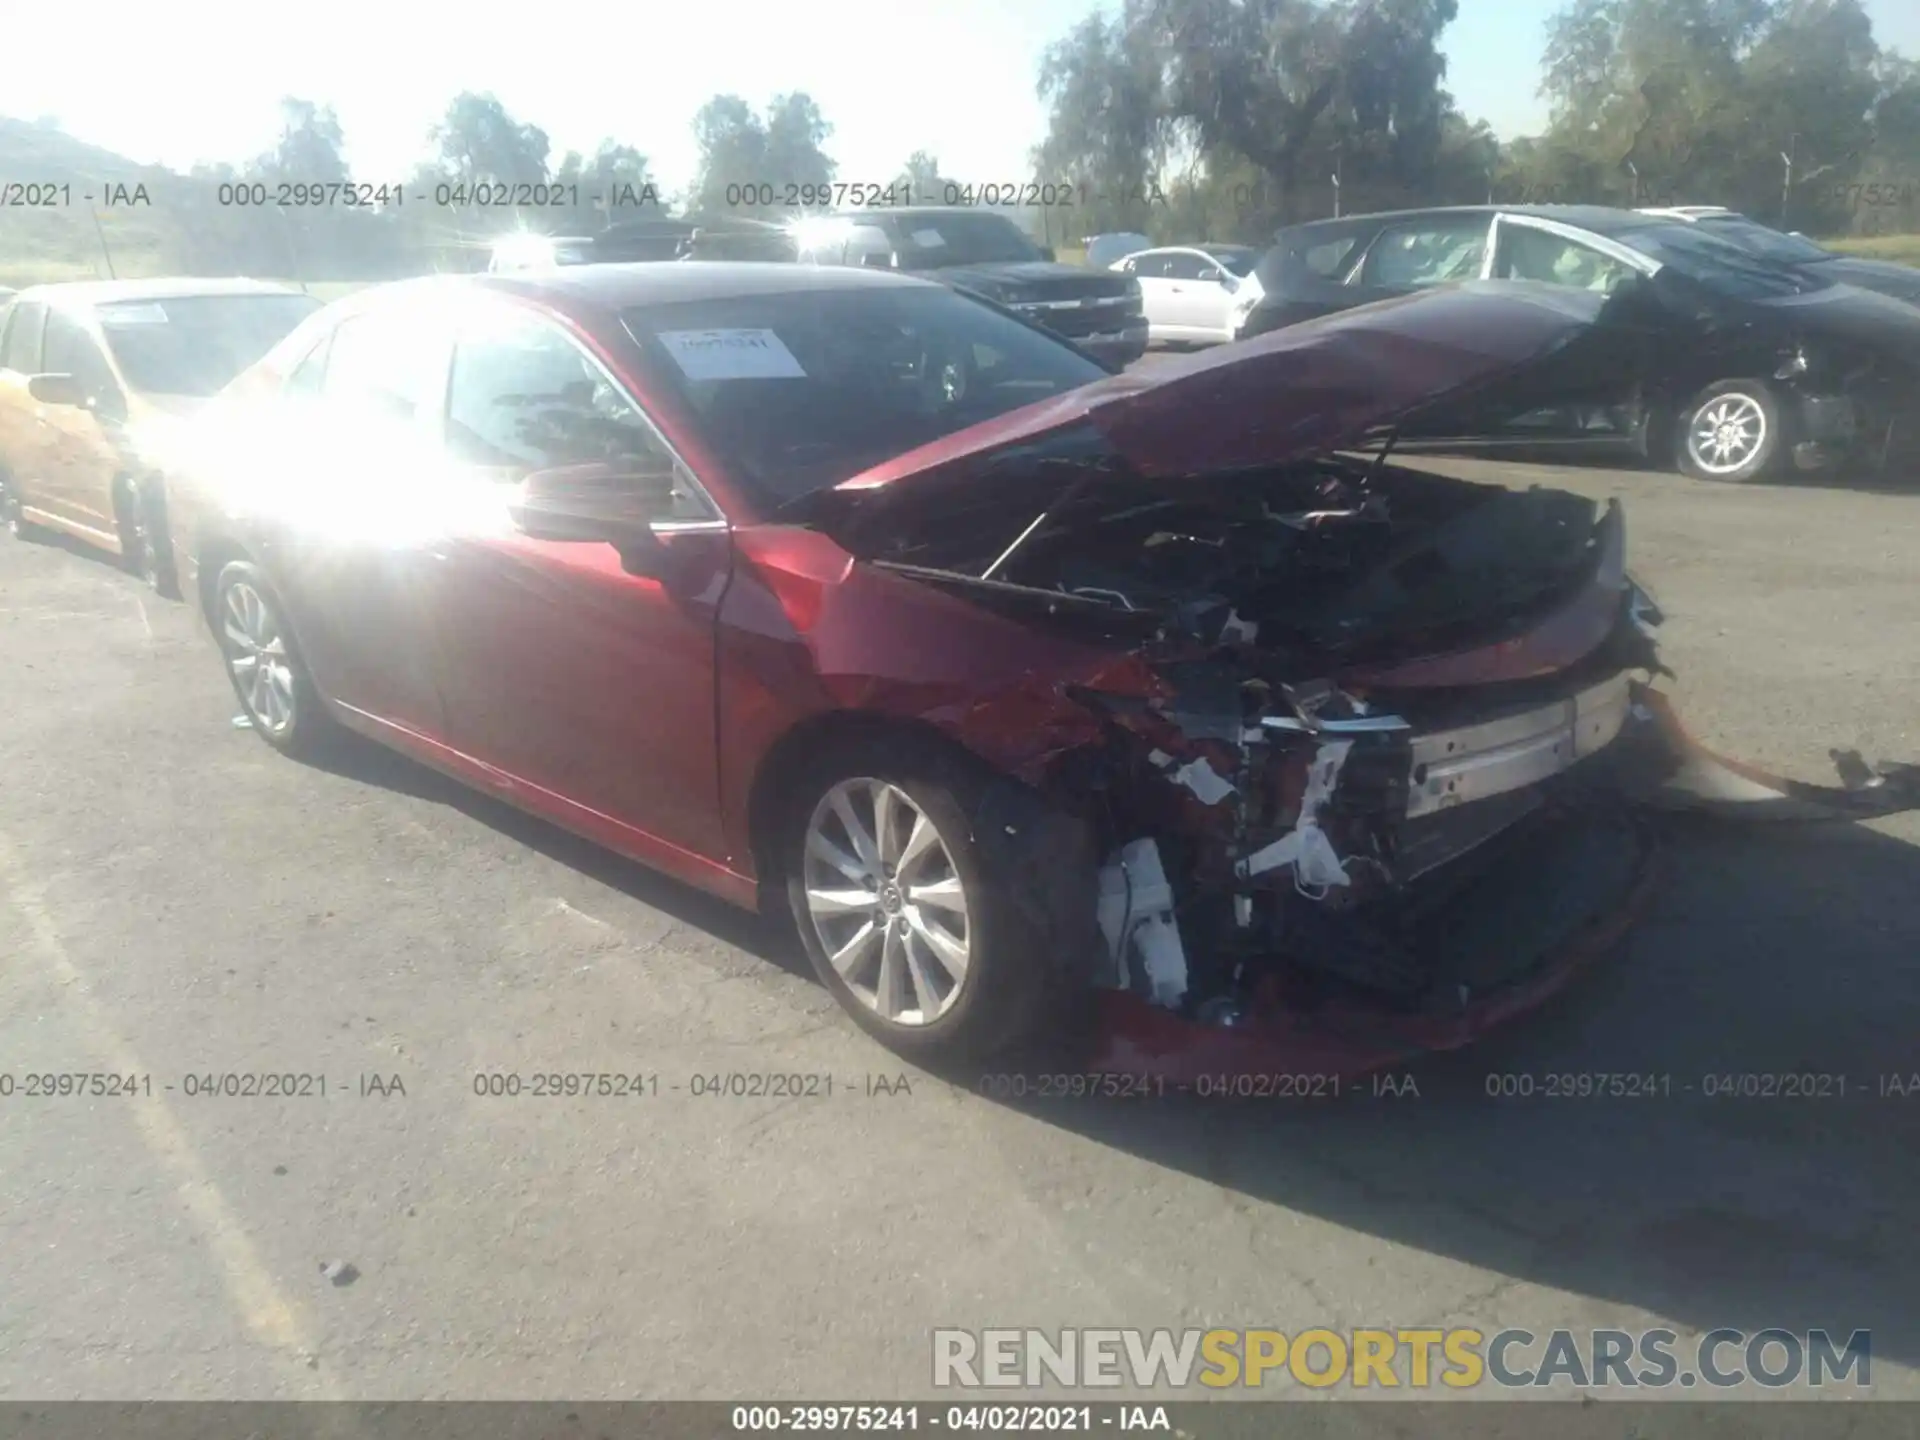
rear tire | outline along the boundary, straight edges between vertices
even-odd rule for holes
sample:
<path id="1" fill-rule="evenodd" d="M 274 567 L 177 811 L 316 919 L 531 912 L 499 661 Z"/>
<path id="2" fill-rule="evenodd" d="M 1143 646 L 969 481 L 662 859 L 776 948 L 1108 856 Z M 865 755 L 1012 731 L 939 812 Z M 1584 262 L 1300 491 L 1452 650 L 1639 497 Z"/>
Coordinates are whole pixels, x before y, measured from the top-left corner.
<path id="1" fill-rule="evenodd" d="M 292 758 L 309 759 L 323 754 L 336 739 L 340 731 L 313 682 L 286 621 L 286 608 L 261 570 L 249 561 L 234 561 L 223 568 L 217 579 L 209 618 L 231 685 L 253 729 L 267 744 Z"/>
<path id="2" fill-rule="evenodd" d="M 861 1028 L 902 1057 L 933 1066 L 989 1059 L 1031 1039 L 1051 1016 L 1063 987 L 1052 982 L 1055 959 L 1035 928 L 986 873 L 971 825 L 991 778 L 978 762 L 909 736 L 833 746 L 810 761 L 792 788 L 777 847 L 795 925 L 821 982 Z"/>
<path id="3" fill-rule="evenodd" d="M 1674 440 L 1678 468 L 1689 477 L 1738 484 L 1767 474 L 1786 450 L 1781 403 L 1771 389 L 1760 381 L 1726 380 L 1707 386 L 1683 406 L 1675 423 Z"/>
<path id="4" fill-rule="evenodd" d="M 22 516 L 19 497 L 6 478 L 0 476 L 0 518 L 9 534 L 15 539 L 30 542 L 38 542 L 46 538 L 47 531 Z"/>

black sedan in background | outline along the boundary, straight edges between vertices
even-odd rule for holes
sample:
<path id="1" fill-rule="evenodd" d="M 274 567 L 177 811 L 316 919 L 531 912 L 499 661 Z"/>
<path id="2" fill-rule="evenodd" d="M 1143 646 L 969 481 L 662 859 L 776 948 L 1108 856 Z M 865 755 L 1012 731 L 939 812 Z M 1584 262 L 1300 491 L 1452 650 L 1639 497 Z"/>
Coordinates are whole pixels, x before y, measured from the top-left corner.
<path id="1" fill-rule="evenodd" d="M 1608 343 L 1584 350 L 1579 364 L 1536 366 L 1522 405 L 1504 391 L 1500 403 L 1462 403 L 1403 426 L 1402 443 L 1619 446 L 1698 478 L 1741 482 L 1789 468 L 1822 469 L 1858 459 L 1881 467 L 1915 447 L 1911 411 L 1920 389 L 1920 308 L 1751 253 L 1685 220 L 1625 210 L 1570 207 L 1459 207 L 1342 218 L 1284 229 L 1256 269 L 1258 294 L 1236 329 L 1241 338 L 1420 289 L 1459 281 L 1511 282 L 1605 293 Z"/>

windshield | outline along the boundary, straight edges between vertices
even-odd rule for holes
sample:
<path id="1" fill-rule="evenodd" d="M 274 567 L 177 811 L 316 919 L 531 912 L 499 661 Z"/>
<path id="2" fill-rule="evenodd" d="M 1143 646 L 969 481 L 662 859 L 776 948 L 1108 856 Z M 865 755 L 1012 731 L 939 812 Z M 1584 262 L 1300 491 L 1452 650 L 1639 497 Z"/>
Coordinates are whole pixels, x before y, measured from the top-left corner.
<path id="1" fill-rule="evenodd" d="M 106 340 L 120 369 L 133 391 L 202 398 L 216 394 L 322 305 L 307 294 L 259 294 L 175 297 L 152 301 L 119 301 L 99 305 L 97 312 Z"/>
<path id="2" fill-rule="evenodd" d="M 1811 241 L 1772 229 L 1744 216 L 1730 215 L 1703 218 L 1696 223 L 1713 236 L 1766 259 L 1786 264 L 1815 263 L 1833 258 L 1832 253 Z"/>
<path id="3" fill-rule="evenodd" d="M 1010 219 L 989 213 L 944 212 L 939 214 L 905 215 L 898 220 L 903 265 L 907 268 L 926 269 L 958 265 L 1041 261 L 1046 258 L 1037 245 Z"/>
<path id="4" fill-rule="evenodd" d="M 769 511 L 839 482 L 892 457 L 984 420 L 1104 377 L 1107 372 L 1070 346 L 949 289 L 892 287 L 819 290 L 695 301 L 627 311 L 623 322 L 643 350 L 649 372 L 682 400 L 706 440 Z"/>
<path id="5" fill-rule="evenodd" d="M 1780 298 L 1828 288 L 1833 282 L 1786 266 L 1701 231 L 1697 225 L 1677 222 L 1635 229 L 1620 236 L 1621 242 L 1719 295 L 1739 299 Z"/>

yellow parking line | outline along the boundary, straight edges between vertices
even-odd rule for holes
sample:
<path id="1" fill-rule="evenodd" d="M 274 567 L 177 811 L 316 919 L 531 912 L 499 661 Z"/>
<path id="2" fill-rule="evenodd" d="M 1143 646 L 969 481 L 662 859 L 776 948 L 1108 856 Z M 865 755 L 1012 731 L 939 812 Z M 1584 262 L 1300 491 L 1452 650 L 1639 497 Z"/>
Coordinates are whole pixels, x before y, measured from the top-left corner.
<path id="1" fill-rule="evenodd" d="M 239 1220 L 208 1173 L 164 1096 L 136 1094 L 128 1102 L 144 1147 L 175 1186 L 213 1255 L 230 1300 L 251 1334 L 295 1364 L 304 1398 L 341 1399 L 328 1376 L 315 1373 L 309 1363 L 318 1353 L 289 1300 L 280 1291 Z M 143 1075 L 147 1069 L 129 1043 L 119 1034 L 83 972 L 75 965 L 42 898 L 41 888 L 25 877 L 13 844 L 0 834 L 0 890 L 30 928 L 39 958 L 72 1004 L 84 1037 L 108 1072 Z"/>

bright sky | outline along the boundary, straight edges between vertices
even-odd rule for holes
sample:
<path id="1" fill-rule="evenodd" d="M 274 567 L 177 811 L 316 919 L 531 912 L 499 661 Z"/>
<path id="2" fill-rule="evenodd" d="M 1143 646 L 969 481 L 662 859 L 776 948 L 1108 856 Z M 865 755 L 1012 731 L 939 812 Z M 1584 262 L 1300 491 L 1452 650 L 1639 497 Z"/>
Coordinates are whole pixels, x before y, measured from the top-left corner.
<path id="1" fill-rule="evenodd" d="M 557 156 L 612 136 L 645 152 L 668 193 L 690 181 L 696 160 L 690 119 L 714 93 L 737 92 L 758 107 L 783 90 L 809 91 L 836 129 L 827 146 L 844 182 L 888 181 L 916 148 L 936 154 L 946 175 L 977 183 L 1025 179 L 1025 154 L 1044 132 L 1045 114 L 1034 92 L 1039 53 L 1093 8 L 1096 0 L 820 1 L 695 0 L 691 3 L 619 4 L 582 0 L 519 19 L 503 0 L 454 7 L 432 0 L 330 0 L 304 13 L 247 0 L 92 0 L 83 37 L 63 6 L 18 4 L 7 22 L 7 113 L 26 119 L 52 115 L 78 137 L 139 159 L 183 168 L 199 160 L 242 160 L 269 147 L 278 129 L 277 100 L 289 94 L 335 105 L 358 179 L 399 179 L 427 150 L 426 131 L 458 90 L 493 90 L 515 116 L 546 128 Z M 1466 113 L 1487 119 L 1504 138 L 1539 130 L 1545 115 L 1535 92 L 1546 22 L 1559 0 L 1465 0 L 1445 39 L 1450 86 Z M 1913 0 L 1865 0 L 1882 44 L 1920 55 L 1920 5 Z"/>

